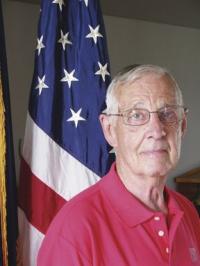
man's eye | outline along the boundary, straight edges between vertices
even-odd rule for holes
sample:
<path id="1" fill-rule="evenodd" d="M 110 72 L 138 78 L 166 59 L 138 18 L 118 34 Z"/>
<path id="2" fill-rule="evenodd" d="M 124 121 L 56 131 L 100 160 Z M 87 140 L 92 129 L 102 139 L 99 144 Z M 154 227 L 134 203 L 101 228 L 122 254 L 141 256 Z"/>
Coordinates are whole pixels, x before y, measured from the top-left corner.
<path id="1" fill-rule="evenodd" d="M 141 119 L 143 117 L 141 113 L 135 113 L 131 115 L 133 117 L 131 118 L 137 119 Z"/>
<path id="2" fill-rule="evenodd" d="M 141 120 L 145 119 L 145 116 L 143 112 L 139 111 L 135 111 L 129 114 L 129 119 L 132 120 Z"/>
<path id="3" fill-rule="evenodd" d="M 165 120 L 172 121 L 173 121 L 177 119 L 177 115 L 175 111 L 173 110 L 164 110 L 166 111 L 162 111 L 160 114 L 161 118 Z"/>

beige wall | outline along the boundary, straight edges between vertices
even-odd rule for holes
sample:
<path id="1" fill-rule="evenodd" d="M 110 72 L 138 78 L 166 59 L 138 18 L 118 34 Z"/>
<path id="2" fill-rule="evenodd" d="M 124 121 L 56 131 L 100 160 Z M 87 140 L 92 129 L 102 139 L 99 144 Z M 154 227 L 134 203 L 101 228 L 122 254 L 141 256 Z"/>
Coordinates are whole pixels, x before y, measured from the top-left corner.
<path id="1" fill-rule="evenodd" d="M 186 104 L 190 109 L 187 135 L 185 136 L 181 160 L 175 172 L 171 175 L 169 183 L 173 187 L 173 176 L 200 165 L 200 143 L 199 139 L 200 133 L 200 103 L 200 30 L 134 20 L 105 16 L 105 21 L 112 71 L 114 73 L 123 66 L 135 63 L 151 63 L 161 65 L 170 69 L 177 79 L 182 88 Z M 7 44 L 7 50 L 9 73 L 12 111 L 17 168 L 18 170 L 18 142 L 20 138 L 23 138 L 28 98 L 31 83 L 33 68 L 33 59 L 36 40 L 37 21 L 39 13 L 39 6 L 18 2 L 4 1 L 4 16 Z"/>

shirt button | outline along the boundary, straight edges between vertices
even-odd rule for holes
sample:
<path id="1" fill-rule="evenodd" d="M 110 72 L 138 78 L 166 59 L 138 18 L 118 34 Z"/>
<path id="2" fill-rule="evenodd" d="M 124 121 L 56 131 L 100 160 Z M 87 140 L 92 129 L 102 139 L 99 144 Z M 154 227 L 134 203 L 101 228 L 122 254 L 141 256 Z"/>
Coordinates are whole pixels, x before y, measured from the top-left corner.
<path id="1" fill-rule="evenodd" d="M 160 237 L 164 236 L 164 231 L 160 230 L 159 229 L 158 234 Z"/>
<path id="2" fill-rule="evenodd" d="M 160 219 L 160 217 L 159 216 L 155 216 L 154 219 L 155 221 L 159 221 Z"/>
<path id="3" fill-rule="evenodd" d="M 166 253 L 169 254 L 169 248 L 167 247 L 166 249 Z"/>

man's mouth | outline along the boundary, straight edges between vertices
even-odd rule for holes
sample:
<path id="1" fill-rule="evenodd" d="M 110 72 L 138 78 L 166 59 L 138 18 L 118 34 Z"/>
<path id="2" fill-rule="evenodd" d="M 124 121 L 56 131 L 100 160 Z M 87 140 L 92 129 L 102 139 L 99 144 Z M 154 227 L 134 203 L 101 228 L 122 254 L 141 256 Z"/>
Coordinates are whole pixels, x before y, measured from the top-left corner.
<path id="1" fill-rule="evenodd" d="M 155 154 L 155 156 L 158 155 L 156 156 L 163 155 L 167 154 L 167 150 L 162 148 L 158 148 L 160 149 L 152 149 L 143 151 L 142 154 L 154 156 Z"/>

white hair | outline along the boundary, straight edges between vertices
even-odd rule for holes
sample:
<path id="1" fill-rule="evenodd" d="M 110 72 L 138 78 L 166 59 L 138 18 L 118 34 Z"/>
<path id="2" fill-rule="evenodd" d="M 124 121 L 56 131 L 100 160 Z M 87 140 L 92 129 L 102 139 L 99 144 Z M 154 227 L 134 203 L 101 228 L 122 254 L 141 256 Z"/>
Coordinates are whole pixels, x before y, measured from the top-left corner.
<path id="1" fill-rule="evenodd" d="M 106 104 L 107 108 L 103 111 L 108 114 L 110 113 L 117 112 L 118 112 L 119 102 L 118 104 L 117 94 L 119 87 L 126 85 L 129 85 L 139 78 L 143 77 L 145 74 L 154 73 L 162 77 L 163 76 L 167 76 L 171 81 L 175 90 L 178 105 L 183 105 L 183 99 L 181 90 L 176 81 L 170 72 L 166 69 L 162 67 L 154 65 L 133 65 L 125 68 L 116 75 L 110 84 L 107 91 L 106 100 Z"/>

